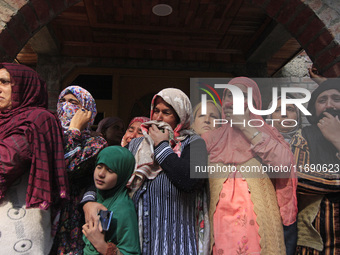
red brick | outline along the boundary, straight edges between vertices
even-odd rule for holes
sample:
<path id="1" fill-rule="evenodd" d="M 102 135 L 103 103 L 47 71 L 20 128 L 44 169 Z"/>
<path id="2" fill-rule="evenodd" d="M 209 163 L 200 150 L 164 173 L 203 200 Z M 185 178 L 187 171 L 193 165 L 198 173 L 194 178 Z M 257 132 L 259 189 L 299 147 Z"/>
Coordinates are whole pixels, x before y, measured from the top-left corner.
<path id="1" fill-rule="evenodd" d="M 321 69 L 326 66 L 333 62 L 339 55 L 337 54 L 339 50 L 335 48 L 327 51 L 320 55 L 316 60 L 318 62 L 318 66 L 321 66 Z"/>
<path id="2" fill-rule="evenodd" d="M 18 41 L 20 44 L 24 45 L 28 40 L 31 36 L 24 23 L 24 19 L 23 18 L 16 15 L 17 16 L 13 16 L 13 18 L 7 24 L 8 29 L 9 29 Z"/>
<path id="3" fill-rule="evenodd" d="M 6 55 L 10 58 L 14 59 L 17 54 L 20 50 L 19 46 L 15 40 L 10 34 L 8 31 L 9 30 L 3 30 L 0 37 L 0 44 L 6 52 Z"/>
<path id="4" fill-rule="evenodd" d="M 309 7 L 305 7 L 296 17 L 291 23 L 288 27 L 290 32 L 294 35 L 297 35 L 298 32 L 301 27 L 303 27 L 310 18 L 311 16 L 315 16 L 315 14 Z"/>
<path id="5" fill-rule="evenodd" d="M 40 27 L 37 17 L 32 8 L 30 5 L 25 5 L 19 12 L 22 14 L 25 20 L 25 24 L 28 26 L 29 30 L 29 32 L 33 33 L 35 31 Z"/>
<path id="6" fill-rule="evenodd" d="M 289 20 L 294 14 L 297 10 L 303 6 L 304 6 L 300 1 L 292 0 L 291 0 L 284 6 L 283 7 L 277 18 L 277 21 L 283 24 L 286 24 Z"/>
<path id="7" fill-rule="evenodd" d="M 298 39 L 302 47 L 305 47 L 309 41 L 310 42 L 315 36 L 315 35 L 319 33 L 321 29 L 325 28 L 324 27 L 324 25 L 318 18 L 314 18 L 305 28 L 302 32 L 297 39 Z"/>
<path id="8" fill-rule="evenodd" d="M 329 68 L 329 69 L 323 72 L 323 75 L 328 78 L 333 78 L 340 77 L 340 64 L 339 62 L 337 63 Z"/>
<path id="9" fill-rule="evenodd" d="M 51 13 L 50 8 L 49 6 L 45 0 L 31 0 L 31 3 L 38 17 L 39 21 L 41 25 L 45 25 L 47 22 L 51 20 Z"/>
<path id="10" fill-rule="evenodd" d="M 284 6 L 285 0 L 271 0 L 267 6 L 266 9 L 267 14 L 271 17 L 275 17 L 277 14 L 282 8 Z"/>

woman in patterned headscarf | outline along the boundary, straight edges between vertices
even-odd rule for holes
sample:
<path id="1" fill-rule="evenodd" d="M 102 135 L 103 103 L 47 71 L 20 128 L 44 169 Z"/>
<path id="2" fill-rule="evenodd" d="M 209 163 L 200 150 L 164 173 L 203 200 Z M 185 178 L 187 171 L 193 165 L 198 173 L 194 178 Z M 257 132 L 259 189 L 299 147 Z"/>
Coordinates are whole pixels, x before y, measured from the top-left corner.
<path id="1" fill-rule="evenodd" d="M 25 253 L 30 254 L 48 254 L 53 243 L 52 224 L 61 206 L 60 200 L 67 197 L 67 178 L 65 168 L 61 127 L 57 118 L 53 113 L 47 110 L 47 93 L 46 84 L 33 69 L 23 65 L 8 63 L 0 63 L 0 70 L 0 234 L 1 254 Z"/>
<path id="2" fill-rule="evenodd" d="M 83 212 L 79 207 L 79 203 L 82 197 L 84 189 L 91 184 L 96 157 L 100 150 L 107 146 L 107 143 L 103 137 L 99 136 L 91 136 L 90 128 L 94 121 L 97 112 L 95 101 L 91 94 L 86 90 L 78 86 L 69 86 L 63 90 L 59 96 L 57 108 L 57 113 L 64 131 L 64 143 L 66 167 L 69 176 L 70 188 L 70 202 L 65 205 L 61 213 L 58 230 L 54 245 L 54 251 L 60 254 L 64 254 L 72 252 L 75 254 L 81 254 L 84 246 L 82 238 L 82 227 L 84 220 Z"/>

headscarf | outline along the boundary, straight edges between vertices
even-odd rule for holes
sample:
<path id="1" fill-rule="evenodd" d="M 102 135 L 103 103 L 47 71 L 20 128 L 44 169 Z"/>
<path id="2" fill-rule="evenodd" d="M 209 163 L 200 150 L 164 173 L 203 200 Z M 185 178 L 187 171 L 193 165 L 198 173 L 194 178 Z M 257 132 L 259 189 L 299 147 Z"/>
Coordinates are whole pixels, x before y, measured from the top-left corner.
<path id="1" fill-rule="evenodd" d="M 66 165 L 68 171 L 72 171 L 83 162 L 91 158 L 99 153 L 99 151 L 107 145 L 105 139 L 99 136 L 93 138 L 91 134 L 90 128 L 94 121 L 97 112 L 95 100 L 89 92 L 83 88 L 78 86 L 69 86 L 62 91 L 59 96 L 57 107 L 57 111 L 60 121 L 65 133 L 67 132 L 70 124 L 71 120 L 76 112 L 80 107 L 67 102 L 60 102 L 60 99 L 64 97 L 65 95 L 70 93 L 74 95 L 79 101 L 82 107 L 87 110 L 92 112 L 91 118 L 86 128 L 81 132 L 81 136 L 82 144 L 71 151 L 65 154 Z"/>
<path id="2" fill-rule="evenodd" d="M 192 113 L 194 120 L 198 112 L 201 108 L 202 102 L 199 102 L 195 107 Z M 217 109 L 220 115 L 221 115 L 222 111 L 222 109 L 220 105 L 216 104 L 215 103 L 213 100 L 208 100 L 206 101 L 207 105 L 209 103 L 214 105 Z"/>
<path id="3" fill-rule="evenodd" d="M 317 123 L 319 119 L 317 115 L 316 117 L 316 111 L 315 106 L 316 100 L 319 95 L 325 91 L 329 90 L 334 89 L 340 92 L 340 83 L 339 79 L 328 79 L 325 81 L 312 92 L 310 101 L 309 101 L 307 109 L 313 115 L 307 116 L 307 120 L 312 124 L 316 124 Z"/>
<path id="4" fill-rule="evenodd" d="M 142 116 L 138 116 L 140 117 L 134 117 L 130 122 L 128 126 L 129 128 L 133 123 L 138 122 L 144 123 L 151 120 L 150 119 L 150 118 Z"/>
<path id="5" fill-rule="evenodd" d="M 32 159 L 29 167 L 30 171 L 26 196 L 26 208 L 35 207 L 46 209 L 53 203 L 57 202 L 59 198 L 66 198 L 68 184 L 65 169 L 62 134 L 59 122 L 54 114 L 46 109 L 48 104 L 46 84 L 33 69 L 19 64 L 1 63 L 0 68 L 5 68 L 10 74 L 15 83 L 12 89 L 12 109 L 7 110 L 0 113 L 0 140 L 16 135 L 26 136 L 29 144 L 32 155 Z M 7 189 L 11 186 L 18 176 L 18 172 L 12 173 L 6 170 L 6 166 L 1 166 L 5 174 L 5 178 L 1 175 L 0 196 L 0 200 L 4 197 Z M 17 152 L 9 146 L 10 150 L 9 154 L 14 156 Z M 20 169 L 24 175 L 25 169 Z"/>
<path id="6" fill-rule="evenodd" d="M 179 142 L 185 139 L 189 135 L 194 134 L 194 132 L 190 130 L 192 108 L 191 103 L 188 97 L 185 93 L 178 89 L 174 88 L 167 88 L 162 90 L 153 97 L 151 105 L 150 120 L 152 118 L 157 97 L 160 97 L 168 104 L 173 107 L 179 118 L 179 122 L 173 131 L 174 131 L 174 136 L 175 140 Z"/>
<path id="7" fill-rule="evenodd" d="M 168 129 L 169 133 L 169 143 L 175 153 L 180 157 L 181 153 L 181 142 L 188 137 L 186 136 L 195 134 L 196 133 L 188 128 L 190 128 L 191 114 L 191 104 L 189 99 L 183 91 L 173 88 L 168 88 L 162 90 L 154 96 L 152 100 L 150 118 L 152 118 L 157 97 L 160 97 L 174 109 L 179 118 L 179 122 L 173 131 L 169 124 L 164 122 L 150 121 L 146 122 L 141 125 L 141 128 L 145 137 L 138 148 L 135 156 L 136 158 L 136 165 L 135 170 L 128 183 L 128 187 L 134 192 L 141 186 L 146 179 L 154 179 L 163 170 L 154 159 L 153 141 L 147 132 L 150 126 L 154 124 L 159 127 Z"/>
<path id="8" fill-rule="evenodd" d="M 203 139 L 206 141 L 207 149 L 209 153 L 209 161 L 213 163 L 236 164 L 242 164 L 257 156 L 255 152 L 253 152 L 251 144 L 239 129 L 231 127 L 229 123 L 223 125 L 219 128 L 202 134 Z M 295 174 L 292 170 L 291 174 L 291 178 L 287 179 L 279 178 L 275 180 L 276 193 L 283 223 L 286 225 L 295 222 L 296 212 L 297 212 L 296 195 L 296 189 L 297 183 Z M 244 85 L 248 88 L 252 88 L 254 107 L 261 110 L 262 104 L 260 91 L 255 81 L 246 77 L 236 77 L 227 83 L 233 85 L 240 84 Z M 254 114 L 250 112 L 250 119 L 257 119 L 262 120 L 264 126 L 256 128 L 261 132 L 264 133 L 280 143 L 284 147 L 290 151 L 289 145 L 284 140 L 277 130 L 264 122 L 262 117 Z M 295 163 L 292 153 L 290 159 L 291 165 L 294 167 Z M 223 111 L 222 118 L 225 119 L 225 115 Z M 223 102 L 226 100 L 224 95 Z"/>
<path id="9" fill-rule="evenodd" d="M 68 102 L 60 102 L 60 98 L 61 99 L 67 94 L 73 94 L 79 101 L 84 109 L 92 112 L 91 119 L 88 124 L 85 130 L 90 131 L 90 128 L 93 124 L 97 113 L 96 104 L 94 99 L 90 93 L 85 89 L 81 87 L 73 85 L 66 88 L 61 92 L 58 99 L 57 110 L 58 116 L 61 122 L 62 127 L 67 130 L 74 115 L 75 115 L 76 111 L 80 109 L 80 107 L 75 105 Z"/>
<path id="10" fill-rule="evenodd" d="M 285 141 L 289 143 L 289 142 L 298 130 L 301 128 L 302 124 L 302 120 L 300 110 L 295 106 L 294 105 L 297 116 L 297 124 L 291 131 L 287 132 L 280 132 L 280 134 L 284 137 Z M 271 114 L 267 116 L 267 119 L 272 119 L 272 114 Z M 268 108 L 271 108 L 273 102 L 270 102 Z M 285 97 L 288 99 L 292 99 L 292 97 L 288 96 Z M 276 99 L 279 100 L 281 99 L 281 96 L 280 96 Z"/>
<path id="11" fill-rule="evenodd" d="M 317 124 L 321 116 L 316 116 L 316 111 L 315 106 L 316 100 L 319 95 L 325 91 L 329 90 L 334 89 L 340 92 L 340 84 L 339 79 L 326 79 L 317 89 L 313 91 L 307 108 L 312 115 L 307 117 L 308 121 L 313 124 L 302 129 L 302 135 L 306 138 L 308 146 L 310 149 L 310 163 L 315 165 L 319 164 L 324 165 L 333 165 L 338 164 L 339 161 L 335 155 L 338 151 L 331 142 L 325 139 L 319 128 Z M 340 112 L 338 109 L 338 116 L 340 119 Z M 325 173 L 322 174 L 326 175 Z"/>
<path id="12" fill-rule="evenodd" d="M 122 123 L 123 125 L 123 129 L 125 129 L 125 126 L 123 120 L 118 117 L 107 117 L 103 119 L 98 123 L 98 126 L 96 132 L 103 134 L 104 134 L 107 129 L 111 126 L 117 123 Z"/>
<path id="13" fill-rule="evenodd" d="M 111 226 L 105 236 L 105 240 L 113 242 L 123 254 L 139 254 L 139 247 L 138 226 L 136 213 L 133 202 L 128 195 L 128 191 L 126 187 L 127 182 L 133 171 L 135 163 L 134 155 L 127 149 L 120 146 L 110 146 L 103 149 L 98 155 L 96 165 L 100 164 L 104 164 L 115 173 L 118 175 L 116 186 L 109 190 L 101 190 L 97 189 L 97 201 L 105 206 L 108 210 L 113 212 L 113 217 L 111 221 Z M 86 245 L 84 249 L 85 254 L 99 254 L 84 235 L 84 240 Z"/>
<path id="14" fill-rule="evenodd" d="M 210 151 L 209 158 L 211 162 L 222 162 L 226 164 L 236 164 L 243 163 L 256 156 L 252 149 L 248 140 L 238 128 L 231 127 L 230 123 L 222 125 L 220 128 L 204 133 L 202 136 L 206 142 L 208 151 Z M 252 88 L 254 106 L 257 110 L 262 108 L 262 103 L 260 91 L 256 82 L 246 77 L 236 77 L 227 83 L 231 85 L 240 84 L 244 85 L 248 88 Z M 261 120 L 264 124 L 263 126 L 257 128 L 259 131 L 265 133 L 288 148 L 290 147 L 283 140 L 279 132 L 274 128 L 265 123 L 262 117 L 250 112 L 250 119 L 256 119 Z M 224 112 L 222 112 L 222 119 L 226 119 Z M 222 101 L 225 102 L 225 94 Z"/>

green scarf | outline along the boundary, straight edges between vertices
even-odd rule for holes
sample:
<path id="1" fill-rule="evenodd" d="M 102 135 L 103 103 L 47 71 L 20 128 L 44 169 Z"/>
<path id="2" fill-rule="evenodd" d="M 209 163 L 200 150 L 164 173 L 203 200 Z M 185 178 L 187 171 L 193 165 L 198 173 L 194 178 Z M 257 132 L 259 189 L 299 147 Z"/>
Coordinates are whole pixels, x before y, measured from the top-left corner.
<path id="1" fill-rule="evenodd" d="M 110 190 L 97 190 L 97 202 L 101 203 L 109 210 L 113 212 L 113 216 L 111 222 L 109 230 L 105 234 L 105 241 L 114 243 L 118 247 L 119 251 L 125 255 L 130 254 L 140 254 L 140 252 L 137 217 L 134 205 L 132 201 L 128 195 L 128 191 L 126 185 L 134 169 L 135 163 L 134 157 L 128 149 L 118 146 L 110 146 L 103 149 L 98 155 L 96 165 L 103 163 L 114 172 L 116 173 L 118 177 L 116 186 Z M 86 255 L 99 254 L 85 236 L 82 237 L 85 243 L 84 254 Z"/>

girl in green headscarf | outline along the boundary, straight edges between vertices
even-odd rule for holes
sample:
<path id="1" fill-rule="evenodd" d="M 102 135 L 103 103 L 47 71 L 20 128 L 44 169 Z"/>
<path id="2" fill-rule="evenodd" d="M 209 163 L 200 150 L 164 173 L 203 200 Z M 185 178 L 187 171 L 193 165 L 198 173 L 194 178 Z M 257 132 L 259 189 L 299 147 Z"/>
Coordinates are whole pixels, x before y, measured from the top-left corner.
<path id="1" fill-rule="evenodd" d="M 94 180 L 97 191 L 97 201 L 105 206 L 108 210 L 113 212 L 111 223 L 108 232 L 101 232 L 101 226 L 97 226 L 93 223 L 86 223 L 83 227 L 83 239 L 85 243 L 84 255 L 101 254 L 140 254 L 137 218 L 133 202 L 129 197 L 126 185 L 134 169 L 135 161 L 134 157 L 128 149 L 118 146 L 111 146 L 102 150 L 97 157 L 96 168 L 94 172 Z"/>

